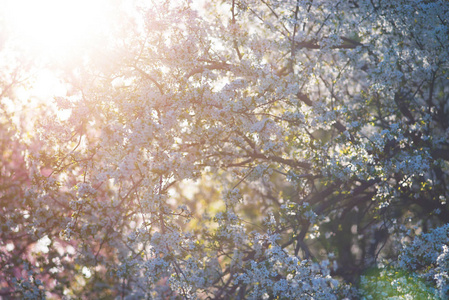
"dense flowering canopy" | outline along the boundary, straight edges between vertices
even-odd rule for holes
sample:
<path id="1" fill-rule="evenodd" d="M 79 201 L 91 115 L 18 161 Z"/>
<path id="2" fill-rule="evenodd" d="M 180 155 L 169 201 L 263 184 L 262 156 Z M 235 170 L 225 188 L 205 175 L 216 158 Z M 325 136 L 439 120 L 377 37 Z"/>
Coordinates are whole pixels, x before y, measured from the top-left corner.
<path id="1" fill-rule="evenodd" d="M 207 3 L 203 8 L 188 1 L 155 1 L 153 4 L 123 18 L 124 34 L 107 44 L 100 55 L 86 55 L 83 62 L 64 74 L 71 89 L 66 97 L 55 97 L 55 104 L 38 113 L 33 131 L 22 129 L 7 115 L 0 120 L 2 159 L 0 185 L 0 295 L 15 295 L 31 299 L 42 297 L 148 299 L 184 298 L 241 299 L 321 299 L 397 297 L 427 299 L 446 298 L 449 288 L 449 189 L 449 2 L 441 0 L 364 0 L 342 1 L 308 0 L 234 0 Z M 21 81 L 7 68 L 0 79 L 1 103 L 13 97 L 7 89 Z"/>

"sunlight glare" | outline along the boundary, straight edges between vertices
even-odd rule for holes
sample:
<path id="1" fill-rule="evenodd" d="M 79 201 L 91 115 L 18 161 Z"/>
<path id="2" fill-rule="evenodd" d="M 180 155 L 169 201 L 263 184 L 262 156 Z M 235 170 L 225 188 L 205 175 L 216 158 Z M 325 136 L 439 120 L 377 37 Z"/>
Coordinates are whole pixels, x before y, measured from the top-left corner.
<path id="1" fill-rule="evenodd" d="M 111 21 L 108 15 L 108 4 L 106 0 L 42 0 L 38 1 L 34 0 L 5 0 L 8 22 L 11 26 L 10 30 L 17 38 L 19 44 L 31 51 L 37 53 L 50 57 L 67 55 L 69 53 L 73 53 L 96 42 L 107 33 Z"/>

